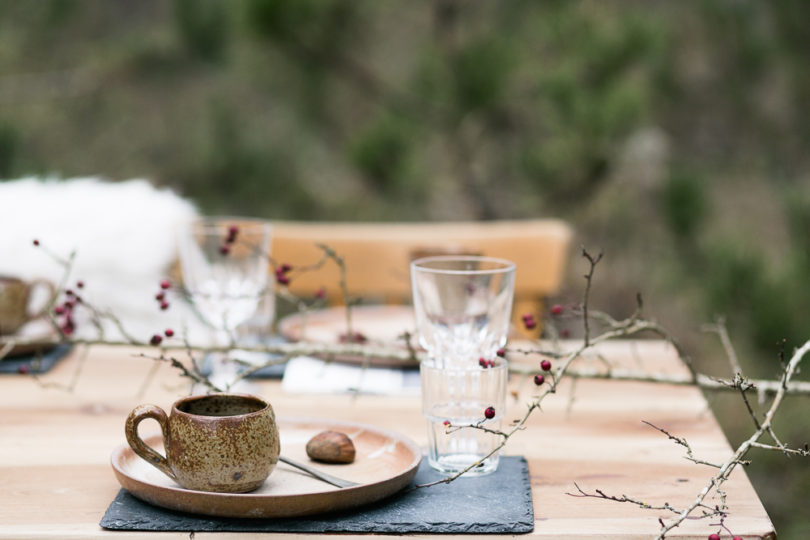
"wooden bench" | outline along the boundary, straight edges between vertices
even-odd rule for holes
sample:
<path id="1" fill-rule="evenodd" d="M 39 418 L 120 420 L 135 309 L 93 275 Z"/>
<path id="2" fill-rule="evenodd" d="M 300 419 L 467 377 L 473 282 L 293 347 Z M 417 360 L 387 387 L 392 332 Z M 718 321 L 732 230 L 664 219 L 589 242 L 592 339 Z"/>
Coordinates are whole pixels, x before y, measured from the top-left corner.
<path id="1" fill-rule="evenodd" d="M 324 251 L 317 245 L 322 244 L 334 250 L 346 263 L 346 289 L 350 296 L 376 299 L 383 303 L 410 303 L 411 286 L 409 272 L 409 261 L 422 256 L 445 254 L 474 254 L 508 259 L 516 263 L 514 316 L 517 322 L 523 313 L 532 313 L 540 320 L 544 299 L 558 291 L 562 282 L 572 230 L 566 223 L 553 219 L 476 222 L 364 223 L 340 223 L 274 221 L 272 256 L 277 263 L 287 263 L 297 267 L 313 264 L 322 258 Z M 290 291 L 299 296 L 312 296 L 322 287 L 332 305 L 342 302 L 339 267 L 331 261 L 318 270 L 297 275 L 290 285 Z M 539 328 L 533 332 L 525 335 L 538 335 Z M 520 331 L 522 324 L 514 327 Z"/>

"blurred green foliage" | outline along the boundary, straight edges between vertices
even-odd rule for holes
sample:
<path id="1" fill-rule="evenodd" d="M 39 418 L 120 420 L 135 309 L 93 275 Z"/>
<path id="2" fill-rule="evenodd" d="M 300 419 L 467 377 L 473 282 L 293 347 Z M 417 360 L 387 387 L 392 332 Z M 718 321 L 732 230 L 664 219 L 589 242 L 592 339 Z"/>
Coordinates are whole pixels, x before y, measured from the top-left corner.
<path id="1" fill-rule="evenodd" d="M 693 2 L 596 1 L 324 0 L 42 0 L 35 2 L 0 0 L 0 177 L 9 179 L 28 174 L 72 176 L 101 175 L 114 180 L 145 176 L 194 200 L 204 212 L 254 215 L 277 219 L 352 220 L 463 220 L 557 216 L 573 223 L 580 243 L 607 252 L 593 301 L 624 310 L 619 293 L 639 290 L 658 301 L 647 305 L 663 322 L 690 329 L 723 313 L 751 373 L 772 375 L 778 343 L 797 344 L 809 338 L 810 272 L 810 38 L 810 3 L 799 0 L 697 0 Z M 762 488 L 782 538 L 804 538 L 810 526 L 797 506 L 810 483 L 798 460 L 775 459 L 763 474 L 749 469 Z M 568 295 L 576 298 L 582 283 L 577 259 L 572 258 Z M 779 467 L 792 484 L 783 497 L 770 485 Z M 810 421 L 796 419 L 789 429 L 792 444 L 810 429 Z M 749 427 L 721 417 L 732 441 Z"/>
<path id="2" fill-rule="evenodd" d="M 693 241 L 700 232 L 706 217 L 708 201 L 704 186 L 705 179 L 686 171 L 672 171 L 665 184 L 662 197 L 663 211 L 669 227 L 678 238 Z"/>
<path id="3" fill-rule="evenodd" d="M 379 118 L 372 119 L 371 124 L 357 134 L 350 147 L 351 161 L 370 183 L 372 187 L 385 195 L 395 196 L 399 193 L 405 193 L 415 187 L 413 182 L 409 182 L 408 163 L 413 144 L 411 133 L 413 131 L 407 119 L 383 113 Z"/>
<path id="4" fill-rule="evenodd" d="M 219 0 L 174 0 L 175 16 L 178 34 L 189 53 L 204 60 L 213 62 L 222 61 L 226 51 L 229 27 L 228 20 L 229 12 L 228 7 Z"/>
<path id="5" fill-rule="evenodd" d="M 7 124 L 0 124 L 0 176 L 7 178 L 11 175 L 15 168 L 15 161 L 17 149 L 19 142 L 19 138 L 15 129 Z"/>

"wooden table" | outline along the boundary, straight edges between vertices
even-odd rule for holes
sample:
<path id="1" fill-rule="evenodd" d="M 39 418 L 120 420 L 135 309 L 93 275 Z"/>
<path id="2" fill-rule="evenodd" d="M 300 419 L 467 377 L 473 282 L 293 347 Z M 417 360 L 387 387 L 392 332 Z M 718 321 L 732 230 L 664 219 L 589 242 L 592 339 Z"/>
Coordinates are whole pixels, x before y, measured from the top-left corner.
<path id="1" fill-rule="evenodd" d="M 709 461 L 723 461 L 731 450 L 700 391 L 692 387 L 616 381 L 580 380 L 575 386 L 563 383 L 558 394 L 545 400 L 543 411 L 534 415 L 528 429 L 509 441 L 506 454 L 523 454 L 529 459 L 535 512 L 535 531 L 526 537 L 565 539 L 598 538 L 653 538 L 657 532 L 659 512 L 624 503 L 571 497 L 575 482 L 585 490 L 632 497 L 657 505 L 667 502 L 679 508 L 693 501 L 714 470 L 685 460 L 683 449 L 641 421 L 645 420 L 688 440 L 697 456 Z M 38 382 L 23 375 L 0 375 L 0 539 L 57 538 L 189 538 L 189 533 L 120 532 L 103 530 L 97 524 L 120 488 L 109 465 L 111 450 L 124 442 L 123 425 L 128 412 L 138 403 L 151 402 L 167 408 L 189 388 L 172 367 L 161 365 L 143 395 L 138 395 L 152 366 L 152 360 L 134 357 L 131 349 L 95 346 L 90 350 L 72 393 L 43 385 L 70 383 L 83 355 L 77 349 Z M 324 416 L 392 427 L 424 446 L 427 437 L 418 398 L 373 396 L 304 396 L 283 394 L 278 381 L 261 381 L 259 393 L 271 402 L 279 416 Z M 775 538 L 771 522 L 743 470 L 739 467 L 725 485 L 731 512 L 725 524 L 743 538 Z M 656 371 L 678 373 L 684 369 L 666 343 L 625 341 L 607 344 L 600 350 L 607 359 Z M 666 537 L 704 539 L 718 529 L 705 520 L 687 522 Z M 511 388 L 521 396 L 511 405 L 506 418 L 518 417 L 534 387 L 529 381 L 512 379 Z M 245 538 L 242 534 L 196 533 L 195 538 Z"/>

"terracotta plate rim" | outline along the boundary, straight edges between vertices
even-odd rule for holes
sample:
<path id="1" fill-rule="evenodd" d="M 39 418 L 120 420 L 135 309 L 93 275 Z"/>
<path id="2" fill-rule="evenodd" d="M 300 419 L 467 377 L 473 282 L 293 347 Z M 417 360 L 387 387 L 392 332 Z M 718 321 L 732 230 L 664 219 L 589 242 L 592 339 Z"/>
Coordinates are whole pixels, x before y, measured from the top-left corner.
<path id="1" fill-rule="evenodd" d="M 278 422 L 282 429 L 284 425 L 307 425 L 314 424 L 325 429 L 363 430 L 377 434 L 400 443 L 411 453 L 412 459 L 407 465 L 390 476 L 378 481 L 340 489 L 332 488 L 325 484 L 323 490 L 304 493 L 278 495 L 253 493 L 220 493 L 191 490 L 180 487 L 158 485 L 131 475 L 121 466 L 121 461 L 128 459 L 139 459 L 126 443 L 119 446 L 112 452 L 110 462 L 116 477 L 122 487 L 135 497 L 155 505 L 174 510 L 219 517 L 264 518 L 297 517 L 347 509 L 377 501 L 394 494 L 408 485 L 416 474 L 423 456 L 418 445 L 409 438 L 399 433 L 367 424 L 320 418 L 298 417 L 279 417 Z M 241 502 L 257 503 L 249 508 L 232 508 L 227 504 Z M 159 434 L 145 439 L 153 444 L 162 440 Z M 287 505 L 302 502 L 303 498 L 311 500 L 302 506 L 294 504 L 295 508 L 288 510 Z M 205 503 L 222 503 L 212 509 L 205 509 Z M 192 503 L 184 503 L 182 499 L 191 497 Z"/>
<path id="2" fill-rule="evenodd" d="M 53 340 L 53 342 L 44 344 L 28 343 L 16 343 L 0 360 L 17 360 L 17 357 L 35 354 L 44 354 L 55 348 L 59 345 L 58 341 L 59 335 L 58 331 L 48 323 L 48 331 L 40 332 L 25 335 L 15 334 L 10 334 L 4 337 L 12 338 L 17 337 L 17 338 L 47 340 Z M 45 318 L 39 317 L 25 324 L 30 324 Z"/>
<path id="3" fill-rule="evenodd" d="M 297 312 L 282 317 L 277 324 L 278 333 L 285 339 L 292 342 L 300 341 L 300 336 L 297 330 L 300 326 L 301 320 L 305 317 L 316 323 L 324 319 L 337 318 L 343 321 L 346 306 L 334 306 L 308 312 L 304 315 Z M 368 358 L 360 356 L 342 355 L 330 355 L 332 361 L 350 364 L 366 364 L 377 367 L 389 367 L 410 368 L 418 366 L 418 361 L 400 361 L 381 358 Z M 358 313 L 367 316 L 385 316 L 386 312 L 399 314 L 412 313 L 413 307 L 409 305 L 367 304 L 352 307 L 353 313 Z M 406 351 L 406 345 L 400 342 L 392 344 Z M 414 331 L 414 328 L 402 328 L 401 331 Z M 370 341 L 374 342 L 374 336 L 369 336 Z M 327 343 L 322 340 L 315 340 L 320 343 Z"/>

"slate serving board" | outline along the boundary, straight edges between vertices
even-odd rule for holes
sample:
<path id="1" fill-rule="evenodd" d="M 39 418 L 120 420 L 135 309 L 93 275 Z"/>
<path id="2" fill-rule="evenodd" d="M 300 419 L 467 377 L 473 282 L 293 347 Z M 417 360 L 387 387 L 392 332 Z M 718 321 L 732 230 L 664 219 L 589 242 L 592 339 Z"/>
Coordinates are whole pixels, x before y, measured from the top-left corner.
<path id="1" fill-rule="evenodd" d="M 5 358 L 0 361 L 0 373 L 30 373 L 41 374 L 50 370 L 71 348 L 69 344 L 61 344 L 41 354 L 35 354 Z"/>
<path id="2" fill-rule="evenodd" d="M 157 507 L 141 501 L 122 489 L 110 505 L 100 523 L 105 529 L 124 530 L 179 531 L 280 532 L 317 533 L 323 532 L 360 533 L 500 534 L 519 534 L 532 532 L 534 525 L 533 507 L 528 464 L 523 456 L 501 456 L 498 471 L 487 476 L 472 478 L 461 478 L 450 483 L 404 492 L 376 504 L 346 512 L 303 518 L 271 519 L 243 519 L 221 518 L 181 513 Z M 429 467 L 427 459 L 423 459 L 414 481 L 415 485 L 427 483 L 444 477 Z"/>

